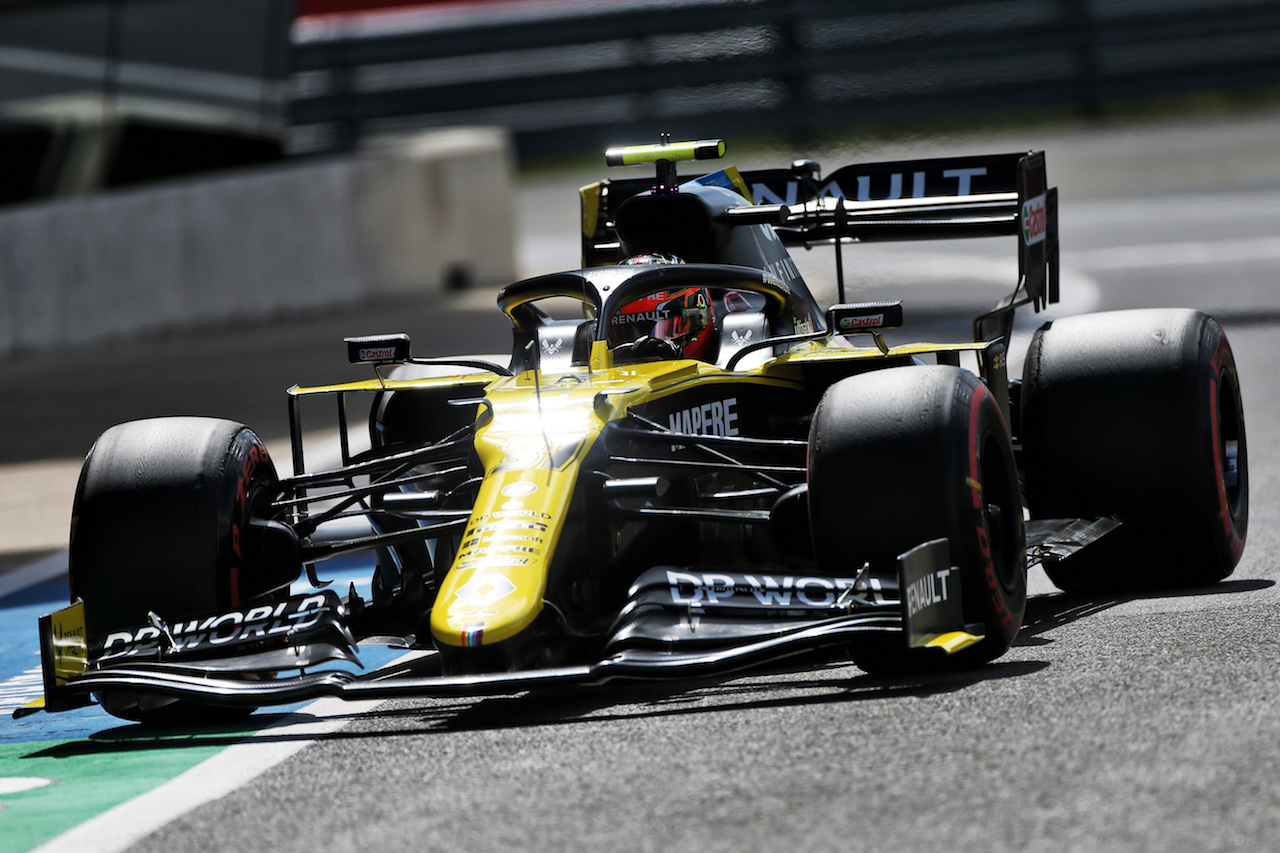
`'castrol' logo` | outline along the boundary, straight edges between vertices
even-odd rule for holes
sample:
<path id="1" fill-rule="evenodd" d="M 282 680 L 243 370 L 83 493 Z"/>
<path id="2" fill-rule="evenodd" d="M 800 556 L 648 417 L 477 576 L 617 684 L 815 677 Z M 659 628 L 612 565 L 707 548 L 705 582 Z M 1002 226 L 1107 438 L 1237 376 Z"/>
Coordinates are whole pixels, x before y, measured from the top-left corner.
<path id="1" fill-rule="evenodd" d="M 1045 240 L 1047 218 L 1045 193 L 1024 202 L 1022 207 L 1021 216 L 1022 231 L 1024 243 L 1030 246 Z"/>
<path id="2" fill-rule="evenodd" d="M 368 348 L 361 348 L 358 353 L 360 360 L 367 361 L 389 360 L 396 358 L 396 352 L 394 347 L 370 347 Z"/>
<path id="3" fill-rule="evenodd" d="M 879 328 L 884 326 L 885 317 L 883 313 L 874 315 L 849 317 L 843 317 L 839 320 L 838 325 L 840 330 L 844 331 L 862 328 Z"/>

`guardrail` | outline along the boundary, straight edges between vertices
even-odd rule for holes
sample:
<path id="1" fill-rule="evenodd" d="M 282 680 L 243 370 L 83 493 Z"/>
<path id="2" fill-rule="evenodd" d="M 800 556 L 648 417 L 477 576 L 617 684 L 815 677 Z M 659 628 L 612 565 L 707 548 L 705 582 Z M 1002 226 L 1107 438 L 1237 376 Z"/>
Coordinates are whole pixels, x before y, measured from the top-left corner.
<path id="1" fill-rule="evenodd" d="M 707 0 L 703 3 L 529 4 L 543 13 L 456 21 L 440 16 L 406 14 L 378 27 L 295 27 L 291 149 L 296 152 L 351 149 L 360 139 L 425 127 L 472 123 L 509 127 L 522 154 L 602 147 L 667 131 L 682 137 L 764 132 L 794 135 L 871 122 L 1045 108 L 1096 112 L 1106 102 L 1203 91 L 1280 85 L 1280 2 L 1271 0 L 1182 0 L 1155 4 L 1138 0 L 842 0 Z"/>

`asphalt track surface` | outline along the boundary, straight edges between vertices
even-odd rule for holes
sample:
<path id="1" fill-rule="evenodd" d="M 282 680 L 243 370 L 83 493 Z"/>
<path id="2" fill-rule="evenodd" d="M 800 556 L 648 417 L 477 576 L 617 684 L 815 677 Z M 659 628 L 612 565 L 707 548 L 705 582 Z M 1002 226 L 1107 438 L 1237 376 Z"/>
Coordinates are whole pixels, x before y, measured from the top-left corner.
<path id="1" fill-rule="evenodd" d="M 448 701 L 406 700 L 353 709 L 307 711 L 337 724 L 309 736 L 266 733 L 251 749 L 306 745 L 163 826 L 128 849 L 169 853 L 212 849 L 333 850 L 748 850 L 1159 851 L 1273 850 L 1280 835 L 1280 376 L 1280 165 L 1274 161 L 1280 114 L 1002 134 L 996 139 L 916 140 L 903 150 L 837 151 L 821 158 L 829 168 L 857 159 L 1046 147 L 1051 180 L 1061 186 L 1064 265 L 1076 290 L 1063 312 L 1156 305 L 1195 306 L 1220 316 L 1234 347 L 1243 387 L 1250 453 L 1251 519 L 1248 548 L 1234 576 L 1219 586 L 1140 597 L 1070 597 L 1037 580 L 1025 627 L 1010 653 L 987 667 L 961 675 L 908 679 L 871 678 L 841 659 L 820 658 L 761 674 L 669 685 Z M 423 353 L 503 349 L 504 322 L 474 292 L 418 305 L 389 305 L 229 332 L 172 336 L 87 353 L 1 364 L 0 470 L 6 477 L 83 454 L 98 431 L 119 419 L 162 413 L 209 413 L 245 420 L 271 439 L 283 436 L 284 386 L 348 378 L 342 335 L 405 328 Z M 999 292 L 1012 248 L 950 244 L 869 252 L 858 293 L 878 297 L 898 275 L 923 282 L 902 298 L 917 302 Z M 522 189 L 523 254 L 532 273 L 572 255 L 576 175 L 530 179 Z M 7 548 L 10 567 L 57 546 L 35 542 Z M 102 718 L 102 733 L 85 752 L 111 745 L 112 720 Z M 139 740 L 136 750 L 164 749 L 163 743 Z"/>

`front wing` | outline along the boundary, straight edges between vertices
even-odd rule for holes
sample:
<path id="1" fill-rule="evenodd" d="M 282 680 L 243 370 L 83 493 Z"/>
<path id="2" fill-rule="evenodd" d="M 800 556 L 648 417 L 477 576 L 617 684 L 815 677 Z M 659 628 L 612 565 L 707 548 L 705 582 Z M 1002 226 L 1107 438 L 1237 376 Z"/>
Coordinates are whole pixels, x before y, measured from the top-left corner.
<path id="1" fill-rule="evenodd" d="M 216 661 L 119 663 L 104 667 L 89 667 L 87 650 L 66 639 L 76 636 L 74 621 L 79 604 L 42 619 L 42 632 L 59 631 L 58 638 L 46 632 L 44 657 L 46 680 L 44 700 L 15 712 L 15 718 L 40 710 L 62 710 L 87 704 L 92 695 L 110 691 L 124 691 L 187 700 L 212 706 L 253 708 L 335 697 L 348 700 L 509 694 L 550 687 L 583 686 L 724 675 L 807 652 L 841 646 L 859 634 L 892 632 L 902 634 L 904 644 L 940 654 L 955 652 L 981 640 L 980 628 L 963 624 L 958 571 L 950 562 L 948 541 L 935 539 L 903 555 L 898 562 L 899 601 L 868 605 L 840 602 L 791 629 L 723 648 L 671 650 L 654 645 L 623 648 L 587 665 L 474 675 L 423 675 L 435 665 L 437 656 L 429 651 L 368 674 L 332 670 L 266 680 L 250 680 L 218 668 Z"/>

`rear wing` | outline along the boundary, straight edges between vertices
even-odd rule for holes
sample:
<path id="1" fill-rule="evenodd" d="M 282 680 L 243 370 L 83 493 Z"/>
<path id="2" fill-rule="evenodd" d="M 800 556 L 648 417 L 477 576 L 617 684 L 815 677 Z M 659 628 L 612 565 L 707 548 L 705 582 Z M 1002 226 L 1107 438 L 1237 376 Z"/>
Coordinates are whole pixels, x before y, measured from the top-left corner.
<path id="1" fill-rule="evenodd" d="M 791 168 L 741 172 L 741 182 L 750 192 L 753 205 L 779 212 L 773 220 L 776 233 L 789 246 L 836 245 L 839 266 L 839 246 L 846 242 L 875 242 L 1005 236 L 1018 236 L 1019 288 L 1036 312 L 1058 300 L 1059 276 L 1057 189 L 1048 186 L 1043 152 L 884 162 L 844 166 L 822 179 L 813 161 L 797 161 Z M 628 197 L 654 189 L 651 179 L 607 180 L 582 188 L 583 266 L 616 263 L 622 252 L 614 226 L 616 211 Z"/>

